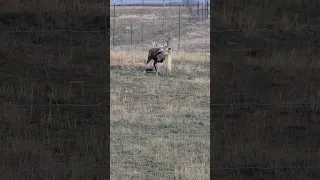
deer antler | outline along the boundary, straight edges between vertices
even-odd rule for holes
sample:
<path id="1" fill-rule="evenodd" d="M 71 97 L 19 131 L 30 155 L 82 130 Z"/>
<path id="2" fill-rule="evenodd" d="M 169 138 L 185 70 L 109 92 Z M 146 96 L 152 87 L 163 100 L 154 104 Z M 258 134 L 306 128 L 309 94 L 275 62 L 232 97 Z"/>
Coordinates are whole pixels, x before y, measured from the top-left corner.
<path id="1" fill-rule="evenodd" d="M 157 46 L 155 42 L 156 41 L 152 41 L 152 46 Z"/>
<path id="2" fill-rule="evenodd" d="M 166 45 L 168 45 L 168 41 L 164 36 L 163 39 L 166 43 Z"/>
<path id="3" fill-rule="evenodd" d="M 157 44 L 154 40 L 152 43 L 153 46 L 157 46 L 161 48 L 165 47 L 164 46 Z"/>

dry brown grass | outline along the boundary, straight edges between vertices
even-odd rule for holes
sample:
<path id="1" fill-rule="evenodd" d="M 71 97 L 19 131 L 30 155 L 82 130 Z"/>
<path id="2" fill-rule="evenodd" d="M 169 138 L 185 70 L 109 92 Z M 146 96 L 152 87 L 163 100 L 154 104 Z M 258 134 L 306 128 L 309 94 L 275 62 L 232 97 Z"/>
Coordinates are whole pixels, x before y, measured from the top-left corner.
<path id="1" fill-rule="evenodd" d="M 188 52 L 173 53 L 173 72 L 172 76 L 156 76 L 152 74 L 142 74 L 142 72 L 145 61 L 146 52 L 138 51 L 123 52 L 119 51 L 111 52 L 111 155 L 113 156 L 111 166 L 112 177 L 115 179 L 129 179 L 129 177 L 136 179 L 152 179 L 156 178 L 165 179 L 209 179 L 209 173 L 209 71 L 209 57 L 199 54 L 195 54 Z"/>
<path id="2" fill-rule="evenodd" d="M 241 29 L 243 32 L 215 32 L 213 38 L 215 52 L 211 52 L 214 60 L 214 69 L 212 69 L 215 78 L 211 81 L 214 93 L 212 99 L 215 104 L 236 104 L 223 107 L 216 107 L 212 109 L 214 120 L 214 129 L 210 130 L 214 134 L 212 154 L 214 162 L 212 178 L 218 179 L 319 179 L 319 156 L 318 149 L 320 117 L 318 107 L 319 101 L 319 60 L 317 56 L 319 37 L 317 32 L 310 40 L 307 47 L 304 33 L 299 31 L 267 32 L 259 32 L 255 30 L 272 30 L 276 29 L 301 30 L 306 24 L 306 10 L 305 1 L 268 1 L 246 0 L 237 1 L 230 0 L 217 6 L 214 11 L 215 29 Z M 309 21 L 314 29 L 319 23 L 317 7 L 319 2 L 309 0 Z M 310 106 L 303 104 L 306 100 L 310 102 Z M 310 64 L 310 69 L 305 65 L 308 60 Z M 248 105 L 236 106 L 237 102 Z"/>

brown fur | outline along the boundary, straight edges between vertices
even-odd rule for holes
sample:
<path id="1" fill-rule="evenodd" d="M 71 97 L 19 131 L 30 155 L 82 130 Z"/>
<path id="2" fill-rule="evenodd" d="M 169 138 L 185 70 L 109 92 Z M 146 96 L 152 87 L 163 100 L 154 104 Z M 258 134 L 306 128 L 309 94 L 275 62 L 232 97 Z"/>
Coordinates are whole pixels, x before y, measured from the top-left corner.
<path id="1" fill-rule="evenodd" d="M 158 74 L 158 63 L 163 63 L 165 60 L 168 54 L 166 54 L 166 52 L 171 50 L 171 48 L 170 47 L 166 47 L 164 48 L 153 48 L 149 50 L 148 58 L 146 64 L 145 69 L 144 67 L 144 72 L 145 72 L 147 67 L 151 60 L 154 60 L 153 65 L 156 71 L 156 74 Z"/>

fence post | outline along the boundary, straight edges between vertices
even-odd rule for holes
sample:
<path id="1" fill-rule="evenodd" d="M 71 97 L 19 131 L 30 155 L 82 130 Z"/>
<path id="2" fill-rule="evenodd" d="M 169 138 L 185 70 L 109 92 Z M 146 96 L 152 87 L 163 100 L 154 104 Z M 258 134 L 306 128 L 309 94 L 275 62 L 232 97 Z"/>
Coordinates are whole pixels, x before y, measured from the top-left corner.
<path id="1" fill-rule="evenodd" d="M 207 0 L 207 19 L 209 19 L 209 1 Z"/>
<path id="2" fill-rule="evenodd" d="M 197 13 L 198 21 L 200 21 L 200 17 L 199 19 L 200 14 L 199 9 L 200 11 L 200 1 L 198 0 L 197 9 Z"/>
<path id="3" fill-rule="evenodd" d="M 163 16 L 162 29 L 162 36 L 164 37 L 164 16 Z M 163 47 L 164 45 L 164 39 L 163 40 Z"/>
<path id="4" fill-rule="evenodd" d="M 113 32 L 113 48 L 114 50 L 115 42 L 115 32 L 116 20 L 115 19 L 116 17 L 115 4 L 114 2 L 114 19 Z"/>
<path id="5" fill-rule="evenodd" d="M 204 20 L 204 4 L 202 2 L 201 7 L 202 7 L 201 9 L 201 13 L 202 15 L 201 14 L 202 18 L 201 16 L 203 22 Z"/>
<path id="6" fill-rule="evenodd" d="M 130 25 L 131 40 L 131 46 L 133 44 L 132 39 L 133 32 L 132 31 L 132 22 Z"/>
<path id="7" fill-rule="evenodd" d="M 178 44 L 178 52 L 180 49 L 180 38 L 181 24 L 181 4 L 179 4 L 179 28 L 178 41 L 179 41 Z"/>
<path id="8" fill-rule="evenodd" d="M 205 1 L 204 4 L 204 12 L 205 10 L 204 14 L 204 18 L 206 21 L 207 17 L 207 1 Z"/>
<path id="9" fill-rule="evenodd" d="M 203 8 L 203 4 L 201 3 L 199 7 L 200 11 L 200 21 L 203 21 L 203 10 L 202 12 Z"/>
<path id="10" fill-rule="evenodd" d="M 143 41 L 143 21 L 142 23 L 142 43 Z"/>
<path id="11" fill-rule="evenodd" d="M 189 6 L 188 10 L 189 8 L 189 24 L 191 21 L 191 11 Z"/>
<path id="12" fill-rule="evenodd" d="M 152 35 L 155 36 L 155 32 L 153 31 L 155 31 L 154 18 L 153 19 L 153 26 Z"/>

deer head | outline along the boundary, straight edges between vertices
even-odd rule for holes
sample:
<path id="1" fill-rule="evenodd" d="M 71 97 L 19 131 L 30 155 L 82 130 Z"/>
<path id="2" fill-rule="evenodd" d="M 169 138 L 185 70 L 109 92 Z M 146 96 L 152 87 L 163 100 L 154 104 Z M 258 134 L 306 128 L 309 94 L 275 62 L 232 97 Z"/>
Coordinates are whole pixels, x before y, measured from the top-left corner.
<path id="1" fill-rule="evenodd" d="M 171 33 L 166 37 L 168 38 L 164 37 L 163 38 L 163 39 L 166 43 L 166 45 L 164 46 L 158 44 L 154 41 L 152 42 L 152 46 L 156 46 L 161 48 L 161 50 L 163 50 L 169 47 L 169 49 L 172 49 L 172 34 Z"/>
<path id="2" fill-rule="evenodd" d="M 164 36 L 163 38 L 166 43 L 166 46 L 172 48 L 172 33 L 171 32 L 167 35 L 166 39 Z"/>
<path id="3" fill-rule="evenodd" d="M 154 40 L 152 43 L 152 46 L 156 46 L 161 48 L 165 47 L 164 46 L 157 44 Z"/>

